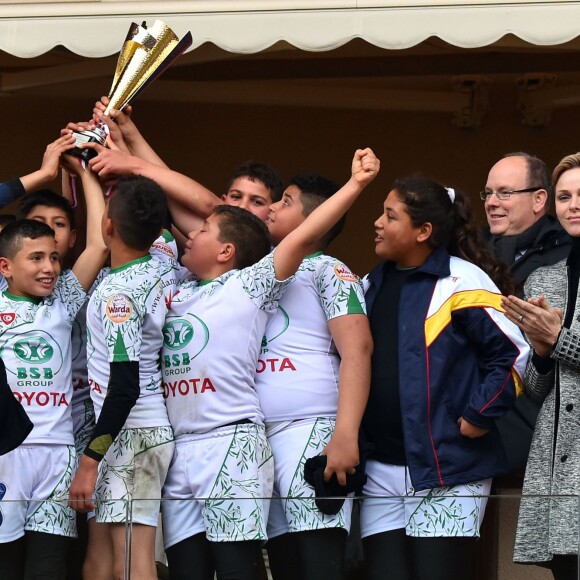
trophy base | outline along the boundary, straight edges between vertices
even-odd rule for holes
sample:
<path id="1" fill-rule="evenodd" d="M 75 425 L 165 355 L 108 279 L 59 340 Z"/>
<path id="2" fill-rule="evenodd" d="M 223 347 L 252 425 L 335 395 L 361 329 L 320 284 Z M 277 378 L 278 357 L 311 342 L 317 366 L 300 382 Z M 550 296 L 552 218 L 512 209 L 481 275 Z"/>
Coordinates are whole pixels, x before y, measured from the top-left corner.
<path id="1" fill-rule="evenodd" d="M 89 148 L 81 148 L 80 146 L 86 143 L 97 143 L 103 146 L 105 145 L 106 137 L 105 133 L 100 129 L 97 128 L 93 130 L 88 130 L 81 132 L 73 131 L 72 134 L 75 138 L 75 147 L 66 153 L 80 158 L 86 162 L 98 155 L 96 150 Z"/>

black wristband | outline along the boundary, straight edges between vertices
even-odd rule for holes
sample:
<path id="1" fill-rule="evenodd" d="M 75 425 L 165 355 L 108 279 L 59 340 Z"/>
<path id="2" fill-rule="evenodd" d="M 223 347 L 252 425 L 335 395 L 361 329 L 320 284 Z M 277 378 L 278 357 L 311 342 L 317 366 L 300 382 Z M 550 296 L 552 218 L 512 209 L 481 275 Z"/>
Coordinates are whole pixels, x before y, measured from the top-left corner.
<path id="1" fill-rule="evenodd" d="M 97 461 L 101 460 L 123 427 L 140 394 L 139 377 L 139 361 L 129 361 L 127 362 L 116 362 L 110 363 L 110 375 L 107 393 L 100 415 L 89 442 L 84 452 L 88 456 Z"/>

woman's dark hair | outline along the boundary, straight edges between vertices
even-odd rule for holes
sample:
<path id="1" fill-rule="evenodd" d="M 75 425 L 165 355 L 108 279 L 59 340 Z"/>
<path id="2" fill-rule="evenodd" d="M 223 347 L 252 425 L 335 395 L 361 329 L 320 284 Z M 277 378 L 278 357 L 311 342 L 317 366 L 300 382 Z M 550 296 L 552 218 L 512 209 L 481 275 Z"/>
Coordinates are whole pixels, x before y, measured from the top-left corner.
<path id="1" fill-rule="evenodd" d="M 507 265 L 497 259 L 491 252 L 472 211 L 468 198 L 458 190 L 453 191 L 453 202 L 447 188 L 421 175 L 397 180 L 393 187 L 399 200 L 406 205 L 406 210 L 414 226 L 418 227 L 427 222 L 432 224 L 432 233 L 427 243 L 433 248 L 445 247 L 450 254 L 475 264 L 488 274 L 503 294 L 513 294 L 515 290 L 515 283 Z"/>

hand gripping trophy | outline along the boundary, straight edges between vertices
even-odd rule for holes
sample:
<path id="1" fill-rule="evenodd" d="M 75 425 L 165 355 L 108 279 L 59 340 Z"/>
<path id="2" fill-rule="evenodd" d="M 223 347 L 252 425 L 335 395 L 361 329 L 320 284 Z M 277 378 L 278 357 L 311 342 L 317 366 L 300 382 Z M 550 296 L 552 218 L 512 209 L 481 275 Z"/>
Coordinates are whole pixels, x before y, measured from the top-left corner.
<path id="1" fill-rule="evenodd" d="M 192 44 L 192 39 L 190 31 L 180 40 L 164 22 L 157 19 L 149 29 L 144 21 L 141 25 L 132 23 L 122 48 L 118 59 L 114 77 L 109 96 L 110 102 L 104 114 L 108 115 L 111 109 L 121 110 L 127 105 L 157 77 Z M 106 138 L 105 125 L 81 132 L 72 132 L 76 140 L 76 147 L 69 152 L 85 161 L 97 155 L 93 149 L 81 149 L 80 145 L 89 142 L 96 142 L 104 146 Z"/>

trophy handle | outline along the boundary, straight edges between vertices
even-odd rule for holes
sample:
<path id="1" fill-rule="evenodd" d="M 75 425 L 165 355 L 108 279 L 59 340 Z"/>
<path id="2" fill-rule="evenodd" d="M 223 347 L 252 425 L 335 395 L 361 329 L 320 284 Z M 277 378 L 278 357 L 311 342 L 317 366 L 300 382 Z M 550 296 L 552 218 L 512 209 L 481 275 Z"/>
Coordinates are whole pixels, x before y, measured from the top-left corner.
<path id="1" fill-rule="evenodd" d="M 128 102 L 123 105 L 123 107 L 127 105 L 131 101 L 156 79 L 184 52 L 192 45 L 192 36 L 190 32 L 188 32 L 168 55 L 159 68 L 137 89 Z"/>

